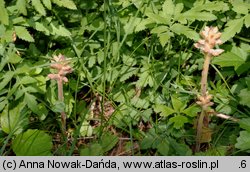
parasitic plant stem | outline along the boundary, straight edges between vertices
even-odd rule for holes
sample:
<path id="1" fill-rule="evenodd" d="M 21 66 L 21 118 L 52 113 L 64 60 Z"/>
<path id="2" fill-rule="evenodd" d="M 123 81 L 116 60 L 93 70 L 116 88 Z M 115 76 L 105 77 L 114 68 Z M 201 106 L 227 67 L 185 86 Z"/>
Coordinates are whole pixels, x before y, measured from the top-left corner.
<path id="1" fill-rule="evenodd" d="M 198 98 L 197 105 L 198 103 L 201 107 L 201 112 L 199 116 L 198 115 L 196 134 L 196 139 L 195 152 L 199 152 L 201 143 L 202 142 L 203 128 L 204 127 L 208 128 L 209 120 L 208 111 L 208 107 L 213 105 L 212 101 L 211 103 L 212 96 L 208 94 L 207 89 L 207 81 L 210 62 L 213 56 L 217 56 L 221 54 L 224 50 L 220 49 L 214 49 L 215 45 L 223 44 L 220 38 L 222 33 L 218 32 L 218 27 L 205 27 L 203 31 L 200 34 L 203 39 L 199 40 L 198 42 L 194 44 L 194 46 L 202 51 L 204 55 L 204 61 L 201 79 L 201 94 Z"/>

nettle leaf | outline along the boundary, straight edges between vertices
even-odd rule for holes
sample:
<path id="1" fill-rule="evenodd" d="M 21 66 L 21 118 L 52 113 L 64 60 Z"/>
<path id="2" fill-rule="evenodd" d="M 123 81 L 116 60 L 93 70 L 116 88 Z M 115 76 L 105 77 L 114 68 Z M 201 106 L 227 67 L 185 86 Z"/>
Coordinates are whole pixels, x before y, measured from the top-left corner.
<path id="1" fill-rule="evenodd" d="M 245 105 L 249 107 L 250 107 L 250 102 L 249 104 L 250 100 L 250 91 L 246 88 L 244 89 L 242 89 L 239 94 L 238 96 L 240 97 L 240 102 L 239 103 L 243 105 Z"/>
<path id="2" fill-rule="evenodd" d="M 220 65 L 222 67 L 226 67 L 233 66 L 236 71 L 237 69 L 240 65 L 241 65 L 245 63 L 245 58 L 244 60 L 241 56 L 235 55 L 237 54 L 230 52 L 226 52 L 228 53 L 223 53 L 223 54 L 219 56 L 214 58 L 212 62 L 214 64 Z"/>
<path id="3" fill-rule="evenodd" d="M 241 130 L 240 135 L 237 139 L 237 144 L 236 142 L 235 147 L 242 150 L 246 150 L 250 149 L 250 132 L 246 131 L 242 131 Z"/>
<path id="4" fill-rule="evenodd" d="M 154 110 L 156 113 L 160 113 L 161 116 L 165 116 L 166 117 L 174 113 L 176 113 L 175 109 L 174 111 L 173 109 L 161 104 L 157 104 L 154 106 Z"/>
<path id="5" fill-rule="evenodd" d="M 172 25 L 170 29 L 174 32 L 179 35 L 182 34 L 191 39 L 196 41 L 199 40 L 199 34 L 193 30 L 188 27 L 178 23 L 177 23 L 173 25 Z"/>
<path id="6" fill-rule="evenodd" d="M 32 0 L 32 2 L 31 0 L 32 4 L 37 12 L 39 12 L 41 15 L 46 16 L 46 11 L 43 5 L 40 0 Z"/>
<path id="7" fill-rule="evenodd" d="M 19 26 L 15 26 L 14 29 L 15 27 L 16 34 L 19 38 L 29 42 L 34 42 L 34 40 L 32 36 L 30 34 L 25 27 Z"/>
<path id="8" fill-rule="evenodd" d="M 0 22 L 4 24 L 5 25 L 9 25 L 9 18 L 8 13 L 5 7 L 5 1 L 4 0 L 0 0 Z"/>
<path id="9" fill-rule="evenodd" d="M 42 0 L 43 3 L 46 8 L 50 10 L 52 9 L 51 0 Z"/>
<path id="10" fill-rule="evenodd" d="M 176 115 L 176 116 L 170 118 L 169 121 L 170 123 L 174 123 L 174 128 L 179 129 L 183 127 L 185 123 L 189 122 L 188 121 L 188 118 L 184 116 L 180 115 Z"/>
<path id="11" fill-rule="evenodd" d="M 236 35 L 236 34 L 240 32 L 243 26 L 243 19 L 245 18 L 242 18 L 238 19 L 230 20 L 226 25 L 226 27 L 223 33 L 222 34 L 221 38 L 223 42 L 225 42 Z"/>
<path id="12" fill-rule="evenodd" d="M 62 6 L 68 8 L 69 9 L 76 10 L 77 8 L 75 4 L 72 0 L 53 0 L 51 1 L 59 6 Z"/>
<path id="13" fill-rule="evenodd" d="M 245 16 L 244 23 L 247 28 L 250 26 L 250 14 L 249 14 Z"/>
<path id="14" fill-rule="evenodd" d="M 48 156 L 52 155 L 51 152 L 53 145 L 51 136 L 46 133 L 43 131 L 35 129 L 30 129 L 25 132 L 20 134 L 13 140 L 12 145 L 13 150 L 17 156 Z"/>
<path id="15" fill-rule="evenodd" d="M 26 0 L 17 0 L 16 5 L 16 6 L 20 13 L 21 13 L 26 16 L 27 14 L 26 4 Z"/>

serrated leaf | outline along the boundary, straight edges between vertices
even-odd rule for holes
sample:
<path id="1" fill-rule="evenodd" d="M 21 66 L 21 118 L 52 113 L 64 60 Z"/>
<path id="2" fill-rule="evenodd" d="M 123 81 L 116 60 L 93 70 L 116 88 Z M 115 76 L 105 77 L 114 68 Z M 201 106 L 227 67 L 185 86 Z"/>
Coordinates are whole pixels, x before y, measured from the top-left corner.
<path id="1" fill-rule="evenodd" d="M 240 65 L 241 65 L 245 63 L 245 61 L 241 56 L 235 55 L 237 54 L 230 52 L 226 52 L 228 53 L 223 53 L 223 54 L 219 56 L 214 58 L 212 62 L 214 64 L 221 65 L 219 66 L 224 67 L 233 66 L 236 71 L 237 69 Z"/>
<path id="2" fill-rule="evenodd" d="M 55 112 L 64 112 L 65 108 L 65 103 L 61 101 L 56 101 L 52 107 L 52 111 Z"/>
<path id="3" fill-rule="evenodd" d="M 249 14 L 245 16 L 244 23 L 247 28 L 250 26 L 250 14 Z"/>
<path id="4" fill-rule="evenodd" d="M 233 1 L 232 6 L 234 7 L 231 9 L 237 13 L 242 14 L 248 14 L 248 8 L 249 8 L 247 4 L 243 2 Z"/>
<path id="5" fill-rule="evenodd" d="M 172 25 L 170 29 L 174 32 L 179 35 L 182 34 L 191 39 L 196 41 L 199 40 L 199 34 L 193 30 L 188 27 L 178 23 L 177 23 L 173 25 Z"/>
<path id="6" fill-rule="evenodd" d="M 158 34 L 169 31 L 169 27 L 167 26 L 157 26 L 159 27 L 154 27 L 151 31 L 151 33 L 155 33 Z"/>
<path id="7" fill-rule="evenodd" d="M 246 88 L 247 89 L 242 89 L 239 94 L 238 96 L 240 97 L 240 102 L 239 103 L 243 105 L 245 105 L 249 107 L 250 107 L 250 102 L 249 104 L 250 100 L 250 91 Z"/>
<path id="8" fill-rule="evenodd" d="M 64 27 L 60 25 L 58 26 L 54 25 L 56 24 L 51 23 L 51 26 L 53 30 L 53 34 L 55 35 L 64 36 L 71 36 L 71 33 Z"/>
<path id="9" fill-rule="evenodd" d="M 52 9 L 51 0 L 42 0 L 43 3 L 46 8 L 50 10 Z"/>
<path id="10" fill-rule="evenodd" d="M 181 110 L 185 108 L 186 104 L 185 103 L 174 96 L 171 96 L 172 105 L 173 107 L 176 112 L 180 112 Z"/>
<path id="11" fill-rule="evenodd" d="M 24 100 L 27 105 L 34 113 L 38 114 L 39 112 L 38 107 L 37 109 L 37 104 L 36 97 L 26 92 L 24 98 Z"/>
<path id="12" fill-rule="evenodd" d="M 246 150 L 250 149 L 250 132 L 245 131 L 241 131 L 240 134 L 240 135 L 237 139 L 237 144 L 236 142 L 235 147 L 242 150 Z"/>
<path id="13" fill-rule="evenodd" d="M 31 0 L 32 4 L 36 10 L 36 11 L 40 13 L 41 15 L 46 16 L 46 11 L 43 5 L 40 0 L 32 0 L 32 2 Z"/>
<path id="14" fill-rule="evenodd" d="M 170 123 L 174 123 L 174 128 L 179 129 L 183 127 L 185 123 L 189 122 L 188 121 L 187 117 L 180 115 L 176 115 L 178 116 L 171 117 L 169 120 Z"/>
<path id="15" fill-rule="evenodd" d="M 21 13 L 26 16 L 27 14 L 26 4 L 26 0 L 17 0 L 16 5 L 16 6 L 20 13 Z"/>
<path id="16" fill-rule="evenodd" d="M 160 42 L 161 46 L 164 47 L 167 43 L 171 37 L 173 35 L 169 33 L 172 33 L 170 32 L 165 32 L 167 33 L 162 33 L 158 35 Z"/>
<path id="17" fill-rule="evenodd" d="M 10 63 L 14 64 L 18 63 L 23 59 L 21 57 L 14 52 L 12 52 L 8 54 L 8 63 Z"/>
<path id="18" fill-rule="evenodd" d="M 38 31 L 43 32 L 47 35 L 51 35 L 50 34 L 49 28 L 44 24 L 45 23 L 35 22 L 33 27 L 35 27 L 33 28 L 37 30 Z"/>
<path id="19" fill-rule="evenodd" d="M 0 22 L 5 25 L 9 25 L 9 18 L 8 13 L 5 7 L 5 4 L 4 0 L 0 0 Z"/>
<path id="20" fill-rule="evenodd" d="M 197 11 L 199 12 L 193 10 L 189 10 L 191 11 L 188 11 L 182 14 L 182 17 L 186 18 L 187 20 L 191 20 L 195 21 L 193 20 L 204 21 L 212 21 L 217 19 L 217 17 L 213 14 L 209 12 L 201 12 Z"/>
<path id="21" fill-rule="evenodd" d="M 146 15 L 153 21 L 156 23 L 161 24 L 169 24 L 170 20 L 170 17 L 169 19 L 165 17 L 163 17 L 158 14 L 152 13 L 153 12 L 149 12 L 144 15 Z"/>
<path id="22" fill-rule="evenodd" d="M 90 56 L 88 62 L 88 66 L 89 68 L 93 67 L 96 62 L 96 56 Z"/>
<path id="23" fill-rule="evenodd" d="M 19 38 L 29 42 L 34 42 L 34 40 L 32 36 L 30 34 L 25 27 L 19 26 L 15 26 L 14 29 L 15 27 L 16 34 Z"/>
<path id="24" fill-rule="evenodd" d="M 0 82 L 0 90 L 2 90 L 10 81 L 14 75 L 14 72 L 10 71 L 9 71 L 5 73 L 4 76 L 3 80 Z"/>
<path id="25" fill-rule="evenodd" d="M 36 83 L 38 81 L 32 77 L 28 76 L 23 76 L 25 77 L 22 77 L 19 84 L 27 85 L 28 84 Z"/>
<path id="26" fill-rule="evenodd" d="M 44 131 L 30 129 L 25 132 L 18 135 L 13 141 L 13 142 L 12 146 L 13 150 L 17 156 L 47 156 L 52 155 L 51 152 L 53 145 L 51 136 L 44 132 Z"/>
<path id="27" fill-rule="evenodd" d="M 51 1 L 59 6 L 62 6 L 67 8 L 70 9 L 75 10 L 78 8 L 76 6 L 72 0 L 53 0 Z"/>
<path id="28" fill-rule="evenodd" d="M 243 129 L 248 130 L 246 131 L 250 132 L 250 118 L 244 118 L 240 120 L 239 123 L 240 127 Z"/>
<path id="29" fill-rule="evenodd" d="M 242 18 L 238 19 L 230 20 L 226 25 L 226 27 L 223 33 L 222 34 L 221 38 L 223 42 L 225 42 L 236 35 L 236 34 L 240 32 L 243 26 L 243 19 L 245 18 Z"/>
<path id="30" fill-rule="evenodd" d="M 198 5 L 192 8 L 193 10 L 200 11 L 204 10 L 212 12 L 213 11 L 225 11 L 229 10 L 228 4 L 221 1 L 215 1 L 211 2 L 207 1 L 207 3 L 200 5 Z"/>
<path id="31" fill-rule="evenodd" d="M 166 117 L 174 113 L 176 113 L 176 111 L 171 108 L 168 107 L 164 105 L 158 104 L 157 103 L 154 107 L 154 110 L 156 113 L 160 113 L 161 116 L 165 116 Z"/>
<path id="32" fill-rule="evenodd" d="M 165 16 L 172 15 L 173 15 L 175 10 L 175 6 L 172 0 L 165 0 L 165 2 L 163 4 L 162 9 Z"/>
<path id="33" fill-rule="evenodd" d="M 180 111 L 188 116 L 193 117 L 197 116 L 198 112 L 202 111 L 201 110 L 199 106 L 198 108 L 196 105 L 192 105 L 194 106 L 191 106 L 187 108 L 182 111 Z"/>

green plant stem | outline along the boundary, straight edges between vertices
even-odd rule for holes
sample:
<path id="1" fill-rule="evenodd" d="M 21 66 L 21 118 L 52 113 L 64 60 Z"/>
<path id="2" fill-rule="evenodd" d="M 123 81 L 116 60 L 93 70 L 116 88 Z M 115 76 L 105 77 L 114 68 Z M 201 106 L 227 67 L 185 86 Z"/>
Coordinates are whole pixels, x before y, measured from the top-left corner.
<path id="1" fill-rule="evenodd" d="M 201 113 L 198 118 L 196 134 L 196 141 L 195 152 L 199 152 L 200 151 L 200 147 L 202 134 L 202 129 L 204 125 L 204 120 L 208 121 L 204 118 L 207 118 L 207 106 L 205 105 L 201 105 L 202 110 Z M 210 54 L 206 53 L 205 56 L 205 58 L 203 66 L 201 82 L 201 96 L 205 98 L 207 95 L 207 80 L 209 67 L 210 61 L 212 56 Z"/>

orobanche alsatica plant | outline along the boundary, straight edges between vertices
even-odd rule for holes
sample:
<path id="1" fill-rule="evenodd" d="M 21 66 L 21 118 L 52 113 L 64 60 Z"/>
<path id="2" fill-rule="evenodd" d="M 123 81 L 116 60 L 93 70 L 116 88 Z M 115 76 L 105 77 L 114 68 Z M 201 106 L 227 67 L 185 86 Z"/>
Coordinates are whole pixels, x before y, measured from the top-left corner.
<path id="1" fill-rule="evenodd" d="M 201 40 L 194 44 L 195 47 L 201 50 L 204 55 L 204 61 L 202 73 L 201 84 L 201 94 L 198 98 L 197 104 L 201 105 L 202 110 L 200 115 L 198 119 L 197 127 L 196 146 L 195 151 L 199 153 L 201 141 L 203 128 L 204 127 L 208 128 L 209 119 L 208 118 L 208 107 L 213 105 L 213 102 L 211 102 L 212 97 L 213 96 L 208 94 L 207 89 L 207 81 L 209 66 L 212 57 L 220 55 L 224 50 L 215 48 L 216 45 L 220 45 L 222 44 L 222 40 L 220 39 L 221 35 L 221 33 L 219 32 L 217 27 L 208 27 L 206 26 L 202 32 L 200 34 L 202 38 Z"/>
<path id="2" fill-rule="evenodd" d="M 59 56 L 54 56 L 52 60 L 52 64 L 50 66 L 51 68 L 56 70 L 56 73 L 47 74 L 49 78 L 57 81 L 58 89 L 58 100 L 63 102 L 64 101 L 63 90 L 63 83 L 64 83 L 68 82 L 68 78 L 66 76 L 67 74 L 72 73 L 73 69 L 72 68 L 69 64 L 70 62 L 61 54 L 57 55 Z M 64 132 L 66 128 L 66 115 L 64 111 L 62 112 L 61 113 L 62 128 Z"/>

